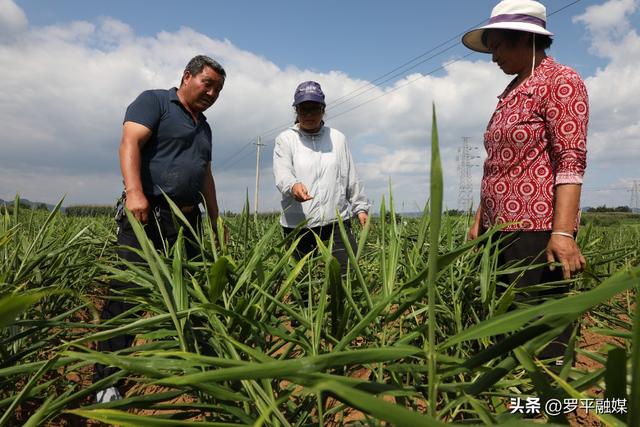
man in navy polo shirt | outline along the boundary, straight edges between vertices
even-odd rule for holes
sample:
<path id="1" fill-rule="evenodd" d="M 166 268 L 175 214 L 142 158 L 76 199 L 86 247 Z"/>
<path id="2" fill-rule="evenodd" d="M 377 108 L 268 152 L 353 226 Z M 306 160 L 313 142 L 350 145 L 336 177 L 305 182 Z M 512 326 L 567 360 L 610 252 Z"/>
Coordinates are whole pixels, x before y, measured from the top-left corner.
<path id="1" fill-rule="evenodd" d="M 218 215 L 218 208 L 214 180 L 211 172 L 212 132 L 203 112 L 214 104 L 224 86 L 226 72 L 220 64 L 207 56 L 199 55 L 190 60 L 185 69 L 178 89 L 144 91 L 127 109 L 124 120 L 122 137 L 119 150 L 120 164 L 124 183 L 123 204 L 145 227 L 145 232 L 157 248 L 162 248 L 164 239 L 172 246 L 179 232 L 163 193 L 167 194 L 180 208 L 195 230 L 199 224 L 200 214 L 198 203 L 204 198 L 208 214 L 215 228 Z M 140 247 L 126 216 L 120 209 L 116 217 L 118 228 L 118 246 Z M 108 299 L 102 313 L 102 319 L 110 319 L 133 307 L 129 302 Z M 98 343 L 98 351 L 117 351 L 128 347 L 132 344 L 133 336 L 122 336 Z M 99 403 L 121 399 L 118 387 L 112 386 L 98 392 L 96 399 Z M 100 380 L 117 371 L 117 369 L 97 364 L 94 382 Z M 121 259 L 137 263 L 141 259 L 133 252 L 119 249 L 118 254 Z M 192 257 L 198 255 L 198 248 L 191 244 L 186 244 L 187 256 Z M 116 290 L 126 288 L 126 284 L 112 280 L 110 288 Z"/>
<path id="2" fill-rule="evenodd" d="M 126 206 L 140 222 L 147 223 L 151 208 L 158 199 L 163 200 L 162 191 L 168 194 L 184 211 L 198 204 L 203 193 L 211 220 L 216 221 L 218 214 L 215 187 L 211 171 L 211 130 L 203 114 L 217 99 L 224 85 L 226 74 L 224 70 L 217 62 L 205 56 L 196 56 L 186 66 L 179 89 L 145 91 L 127 108 L 120 147 L 120 163 L 126 191 Z"/>

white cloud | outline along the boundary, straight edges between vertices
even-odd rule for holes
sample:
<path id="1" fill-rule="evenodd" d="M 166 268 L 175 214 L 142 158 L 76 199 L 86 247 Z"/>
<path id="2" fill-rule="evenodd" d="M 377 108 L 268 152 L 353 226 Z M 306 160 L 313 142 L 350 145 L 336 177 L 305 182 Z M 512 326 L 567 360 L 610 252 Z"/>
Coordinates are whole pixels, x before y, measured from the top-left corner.
<path id="1" fill-rule="evenodd" d="M 610 0 L 602 4 L 590 6 L 586 9 L 584 14 L 577 16 L 573 18 L 574 22 L 579 22 L 584 23 L 588 30 L 592 32 L 609 32 L 618 29 L 624 31 L 628 30 L 629 26 L 628 16 L 636 11 L 638 5 L 636 0 Z"/>
<path id="2" fill-rule="evenodd" d="M 630 29 L 630 25 L 629 16 L 636 12 L 638 5 L 637 0 L 610 0 L 602 4 L 590 6 L 586 9 L 584 14 L 574 17 L 573 21 L 584 24 L 588 31 L 591 33 L 592 45 L 591 49 L 593 53 L 605 57 L 611 57 L 619 52 L 619 47 L 616 42 L 625 39 Z"/>
<path id="3" fill-rule="evenodd" d="M 589 151 L 587 172 L 585 176 L 585 190 L 583 194 L 583 205 L 615 204 L 628 204 L 628 192 L 620 188 L 621 182 L 630 182 L 633 178 L 638 176 L 636 163 L 640 156 L 640 149 L 637 141 L 640 130 L 640 120 L 638 113 L 640 106 L 640 76 L 637 71 L 640 60 L 640 38 L 630 19 L 638 10 L 637 0 L 611 0 L 600 5 L 589 7 L 584 14 L 573 20 L 585 24 L 592 42 L 592 51 L 610 60 L 604 68 L 598 69 L 594 75 L 585 78 L 590 98 L 590 121 L 588 147 Z"/>
<path id="4" fill-rule="evenodd" d="M 428 197 L 431 115 L 432 102 L 436 104 L 445 179 L 445 204 L 456 208 L 457 182 L 455 156 L 463 136 L 470 136 L 474 145 L 481 147 L 482 134 L 497 98 L 508 80 L 487 58 L 454 62 L 441 76 L 410 75 L 386 87 L 376 87 L 340 106 L 340 97 L 361 89 L 368 82 L 353 78 L 338 70 L 323 74 L 291 66 L 282 68 L 263 57 L 240 49 L 228 40 L 216 40 L 188 28 L 141 37 L 129 25 L 107 17 L 93 22 L 75 22 L 40 28 L 29 28 L 23 12 L 10 1 L 0 0 L 0 24 L 12 7 L 23 17 L 20 38 L 0 39 L 0 122 L 4 124 L 0 145 L 0 198 L 9 199 L 17 192 L 30 199 L 53 203 L 67 192 L 67 203 L 111 203 L 121 190 L 117 152 L 124 109 L 144 89 L 177 86 L 185 64 L 194 54 L 205 53 L 221 61 L 229 75 L 219 101 L 206 113 L 214 131 L 214 172 L 222 210 L 238 210 L 244 202 L 246 188 L 253 201 L 255 146 L 249 145 L 259 134 L 264 136 L 260 205 L 262 209 L 278 210 L 279 202 L 271 173 L 271 144 L 277 132 L 265 132 L 293 122 L 291 103 L 294 88 L 301 81 L 310 79 L 321 81 L 329 103 L 328 124 L 342 130 L 347 137 L 369 196 L 377 201 L 388 191 L 389 179 L 393 184 L 395 200 L 409 210 L 421 209 Z M 617 162 L 619 172 L 631 167 L 638 126 L 637 112 L 640 95 L 640 78 L 632 65 L 640 60 L 637 32 L 629 29 L 618 41 L 608 65 L 586 80 L 590 92 L 592 112 L 589 163 Z M 613 34 L 594 24 L 591 9 L 576 21 L 593 30 Z M 613 1 L 627 6 L 611 22 L 618 25 L 632 12 L 627 2 Z M 474 168 L 474 183 L 478 181 L 481 168 Z M 227 161 L 244 146 L 244 151 Z"/>
<path id="5" fill-rule="evenodd" d="M 28 21 L 26 16 L 22 10 L 11 0 L 0 0 L 0 42 L 4 39 L 14 39 L 28 28 Z"/>

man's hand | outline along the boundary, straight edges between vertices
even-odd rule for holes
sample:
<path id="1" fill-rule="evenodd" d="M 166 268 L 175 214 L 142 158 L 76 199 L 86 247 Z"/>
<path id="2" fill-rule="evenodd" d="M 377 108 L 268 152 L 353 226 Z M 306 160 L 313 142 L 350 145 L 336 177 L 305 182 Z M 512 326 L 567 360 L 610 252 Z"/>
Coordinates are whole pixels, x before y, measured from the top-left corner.
<path id="1" fill-rule="evenodd" d="M 223 240 L 225 244 L 228 244 L 230 240 L 230 233 L 229 229 L 226 224 L 223 220 L 222 226 Z M 213 228 L 214 233 L 217 237 L 219 232 L 218 223 L 218 216 L 216 215 L 214 216 L 210 216 L 210 220 Z"/>
<path id="2" fill-rule="evenodd" d="M 131 211 L 135 218 L 142 223 L 146 224 L 148 220 L 149 207 L 149 203 L 142 191 L 139 190 L 135 191 L 131 191 L 127 192 L 126 196 L 125 207 L 130 211 Z"/>
<path id="3" fill-rule="evenodd" d="M 300 202 L 304 202 L 309 200 L 313 198 L 309 195 L 309 194 L 307 189 L 305 185 L 301 183 L 297 183 L 292 186 L 291 190 L 291 194 L 294 198 L 296 200 Z"/>
<path id="4" fill-rule="evenodd" d="M 552 263 L 556 261 L 562 263 L 563 275 L 564 279 L 570 279 L 572 274 L 573 274 L 583 271 L 586 265 L 586 261 L 584 257 L 581 253 L 574 239 L 567 236 L 559 235 L 552 235 L 547 246 L 546 253 L 548 262 Z M 550 265 L 550 269 L 553 271 L 555 267 Z"/>
<path id="5" fill-rule="evenodd" d="M 368 218 L 368 213 L 364 211 L 361 211 L 357 213 L 357 215 L 360 225 L 363 226 L 365 225 Z"/>

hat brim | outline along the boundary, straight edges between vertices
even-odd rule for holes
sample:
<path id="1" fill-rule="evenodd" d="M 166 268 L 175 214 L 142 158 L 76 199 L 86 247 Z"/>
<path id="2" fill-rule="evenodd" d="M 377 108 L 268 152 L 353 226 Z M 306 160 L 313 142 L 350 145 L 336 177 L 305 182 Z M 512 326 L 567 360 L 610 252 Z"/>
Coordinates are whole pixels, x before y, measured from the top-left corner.
<path id="1" fill-rule="evenodd" d="M 301 103 L 310 101 L 319 103 L 325 106 L 326 106 L 326 104 L 323 98 L 317 95 L 313 94 L 306 94 L 295 100 L 294 101 L 293 106 L 297 106 Z"/>
<path id="2" fill-rule="evenodd" d="M 485 30 L 490 29 L 506 29 L 532 33 L 550 36 L 554 34 L 539 26 L 534 24 L 518 22 L 498 22 L 500 23 L 489 24 L 470 31 L 465 34 L 462 39 L 462 43 L 468 48 L 475 51 L 483 53 L 490 53 L 489 49 L 482 43 L 482 36 Z"/>

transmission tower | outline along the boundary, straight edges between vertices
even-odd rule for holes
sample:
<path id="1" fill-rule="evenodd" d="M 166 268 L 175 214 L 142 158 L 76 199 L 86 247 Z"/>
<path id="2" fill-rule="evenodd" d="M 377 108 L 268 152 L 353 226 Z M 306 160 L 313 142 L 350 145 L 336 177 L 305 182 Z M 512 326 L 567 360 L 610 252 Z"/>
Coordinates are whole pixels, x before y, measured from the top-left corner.
<path id="1" fill-rule="evenodd" d="M 631 191 L 630 189 L 631 195 L 630 207 L 634 213 L 640 209 L 640 180 L 634 180 L 633 183 Z"/>
<path id="2" fill-rule="evenodd" d="M 471 168 L 473 167 L 472 160 L 480 157 L 473 154 L 473 150 L 477 150 L 477 147 L 474 147 L 469 144 L 471 137 L 462 137 L 463 144 L 458 150 L 457 161 L 457 165 L 459 180 L 459 185 L 457 205 L 459 210 L 464 211 L 471 209 L 473 202 L 473 187 L 471 177 Z"/>

